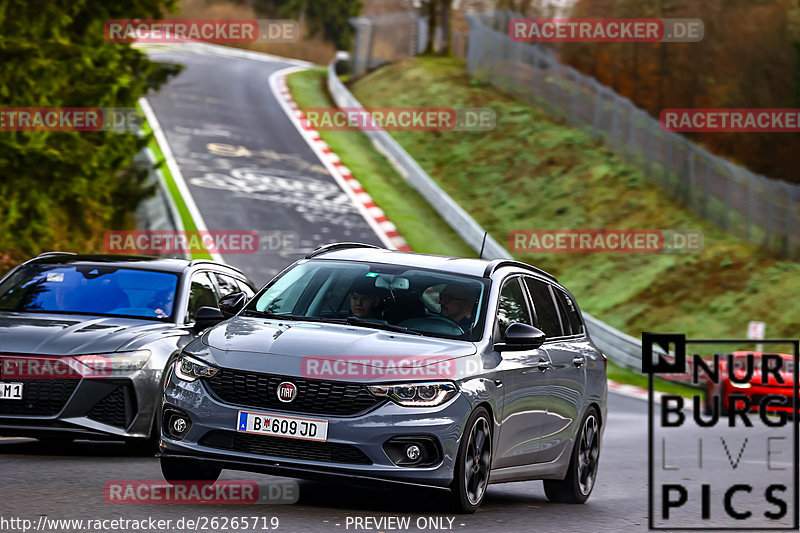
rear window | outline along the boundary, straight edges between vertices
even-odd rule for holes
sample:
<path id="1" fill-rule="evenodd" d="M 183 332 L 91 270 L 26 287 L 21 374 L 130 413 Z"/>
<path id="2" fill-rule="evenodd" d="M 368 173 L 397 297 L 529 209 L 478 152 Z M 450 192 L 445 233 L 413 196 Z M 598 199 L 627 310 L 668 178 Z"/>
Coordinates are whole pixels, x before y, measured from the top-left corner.
<path id="1" fill-rule="evenodd" d="M 583 325 L 577 309 L 574 303 L 570 297 L 562 291 L 558 289 L 553 289 L 558 303 L 561 314 L 563 327 L 565 335 L 577 335 L 583 333 Z"/>

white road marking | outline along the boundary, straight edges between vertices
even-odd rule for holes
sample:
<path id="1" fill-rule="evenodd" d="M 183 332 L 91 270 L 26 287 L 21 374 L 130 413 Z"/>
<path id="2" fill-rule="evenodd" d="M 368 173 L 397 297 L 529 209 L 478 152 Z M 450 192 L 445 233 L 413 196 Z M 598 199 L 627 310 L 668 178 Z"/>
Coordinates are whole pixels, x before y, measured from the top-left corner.
<path id="1" fill-rule="evenodd" d="M 166 163 L 172 175 L 178 189 L 198 231 L 208 231 L 206 224 L 193 198 L 169 145 L 166 137 L 158 121 L 154 112 L 146 99 L 143 97 L 139 99 L 139 103 L 149 124 L 153 131 L 157 142 L 165 158 Z M 226 263 L 219 253 L 208 251 L 213 260 Z"/>

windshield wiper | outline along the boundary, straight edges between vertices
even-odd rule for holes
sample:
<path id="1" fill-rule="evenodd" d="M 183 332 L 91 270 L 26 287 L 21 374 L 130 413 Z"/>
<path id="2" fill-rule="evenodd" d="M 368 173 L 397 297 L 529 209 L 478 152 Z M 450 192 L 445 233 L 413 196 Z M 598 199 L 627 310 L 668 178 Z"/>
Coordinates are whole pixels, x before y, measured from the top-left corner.
<path id="1" fill-rule="evenodd" d="M 265 318 L 276 319 L 282 319 L 295 320 L 300 318 L 293 317 L 292 315 L 284 315 L 265 310 L 247 309 L 242 312 L 242 316 L 249 316 Z"/>
<path id="2" fill-rule="evenodd" d="M 400 326 L 386 323 L 378 322 L 360 318 L 353 316 L 351 316 L 346 319 L 346 324 L 355 325 L 398 332 L 422 336 L 422 333 Z"/>
<path id="3" fill-rule="evenodd" d="M 250 316 L 266 318 L 278 320 L 304 321 L 313 322 L 323 322 L 328 320 L 317 317 L 309 317 L 300 315 L 284 314 L 280 314 L 265 310 L 261 311 L 253 309 L 243 311 L 243 316 Z"/>

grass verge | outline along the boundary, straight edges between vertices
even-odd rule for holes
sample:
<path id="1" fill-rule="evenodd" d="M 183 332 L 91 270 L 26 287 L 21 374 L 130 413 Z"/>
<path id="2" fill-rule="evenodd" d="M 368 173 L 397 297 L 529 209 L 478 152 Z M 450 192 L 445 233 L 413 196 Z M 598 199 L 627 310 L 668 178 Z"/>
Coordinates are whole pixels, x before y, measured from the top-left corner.
<path id="1" fill-rule="evenodd" d="M 681 229 L 702 231 L 706 239 L 703 251 L 689 254 L 516 254 L 516 258 L 547 269 L 574 292 L 583 309 L 615 327 L 637 337 L 644 331 L 685 333 L 689 338 L 745 338 L 749 320 L 766 321 L 768 338 L 797 338 L 800 331 L 800 264 L 783 260 L 726 234 L 679 203 L 673 201 L 639 169 L 625 163 L 588 134 L 566 125 L 563 121 L 467 75 L 463 59 L 420 57 L 383 67 L 354 83 L 352 91 L 365 107 L 490 107 L 497 114 L 497 128 L 488 132 L 395 131 L 390 133 L 440 186 L 502 244 L 515 229 Z"/>

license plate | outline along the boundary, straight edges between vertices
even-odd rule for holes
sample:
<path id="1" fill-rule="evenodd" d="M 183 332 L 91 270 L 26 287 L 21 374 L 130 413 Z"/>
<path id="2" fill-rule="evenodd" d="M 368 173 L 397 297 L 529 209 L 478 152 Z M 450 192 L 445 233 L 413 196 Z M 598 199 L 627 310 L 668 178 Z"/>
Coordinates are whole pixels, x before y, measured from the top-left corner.
<path id="1" fill-rule="evenodd" d="M 0 382 L 0 399 L 22 400 L 22 393 L 23 383 L 17 382 Z"/>
<path id="2" fill-rule="evenodd" d="M 237 431 L 241 432 L 324 442 L 327 440 L 328 422 L 327 420 L 298 417 L 278 416 L 262 413 L 257 413 L 246 411 L 239 411 Z"/>

